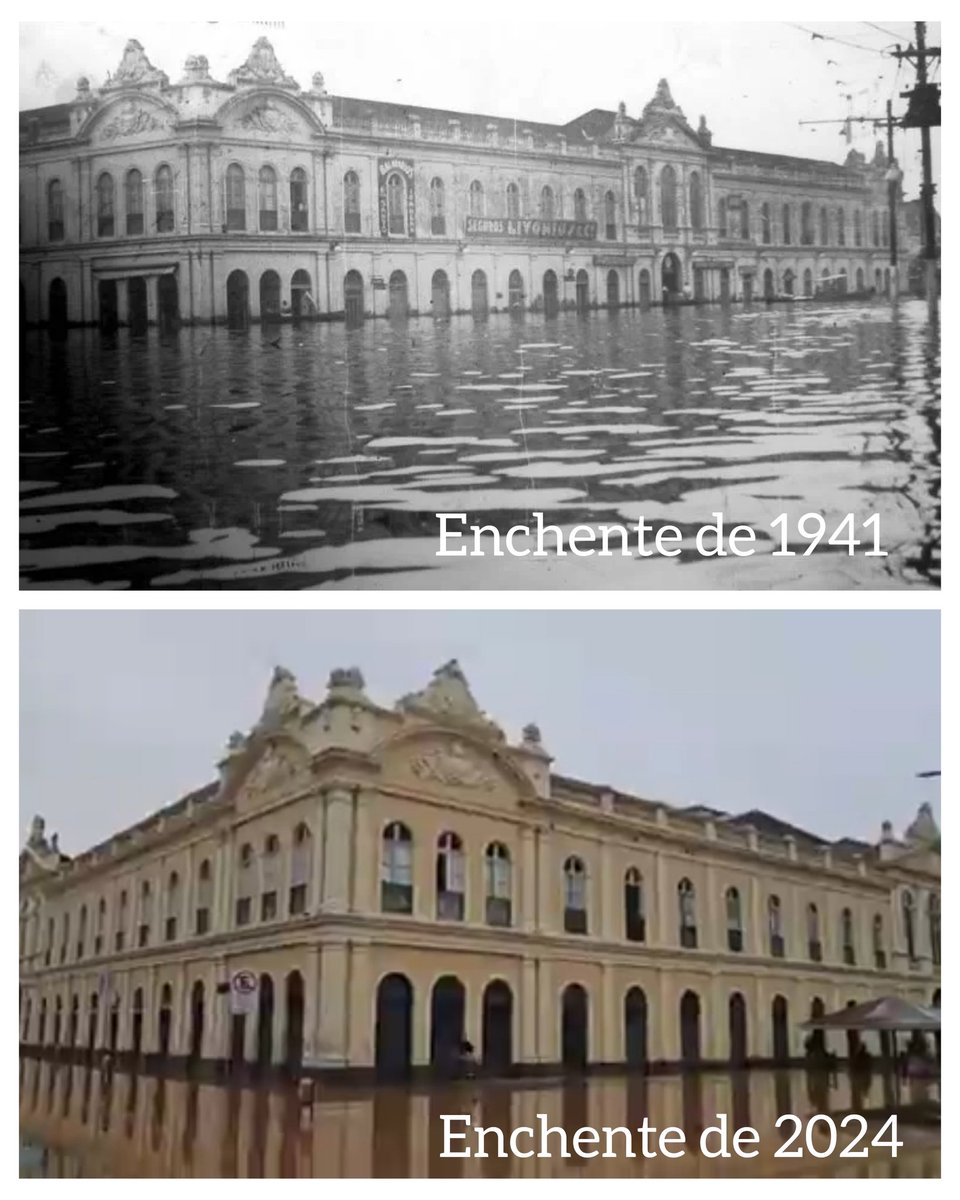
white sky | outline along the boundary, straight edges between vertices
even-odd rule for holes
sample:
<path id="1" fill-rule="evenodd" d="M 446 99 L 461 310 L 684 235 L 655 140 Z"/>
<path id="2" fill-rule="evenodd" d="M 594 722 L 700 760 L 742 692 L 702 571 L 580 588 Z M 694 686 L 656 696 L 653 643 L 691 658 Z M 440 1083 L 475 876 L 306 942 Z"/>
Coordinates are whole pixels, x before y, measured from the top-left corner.
<path id="1" fill-rule="evenodd" d="M 671 24 L 622 19 L 620 5 L 607 3 L 591 20 L 575 19 L 560 1 L 540 11 L 551 15 L 535 22 L 511 14 L 531 12 L 529 1 L 504 8 L 495 0 L 464 7 L 462 20 L 452 20 L 453 4 L 436 8 L 425 0 L 404 8 L 372 1 L 362 6 L 367 20 L 324 19 L 323 24 L 242 20 L 158 23 L 142 20 L 142 12 L 105 3 L 100 23 L 25 23 L 20 26 L 20 108 L 31 108 L 74 98 L 76 76 L 86 74 L 96 88 L 118 64 L 127 38 L 140 39 L 152 63 L 177 81 L 187 54 L 206 54 L 215 78 L 222 79 L 245 59 L 256 37 L 268 35 L 285 70 L 307 88 L 315 71 L 323 71 L 328 89 L 335 94 L 562 123 L 594 107 L 614 109 L 621 98 L 635 117 L 653 94 L 659 77 L 667 76 L 675 98 L 694 127 L 705 113 L 716 144 L 840 160 L 849 150 L 836 125 L 800 126 L 797 122 L 885 113 L 885 101 L 892 97 L 896 114 L 907 104 L 898 97 L 913 77 L 913 70 L 878 52 L 900 40 L 904 46 L 913 38 L 912 22 L 834 23 L 805 19 L 797 24 L 825 36 L 819 40 L 792 23 L 690 21 Z M 919 181 L 919 133 L 911 131 L 895 135 L 907 196 L 915 196 Z M 855 125 L 853 146 L 870 155 L 879 132 Z M 940 25 L 930 23 L 928 44 L 940 45 Z M 939 133 L 935 130 L 935 172 L 939 175 Z"/>

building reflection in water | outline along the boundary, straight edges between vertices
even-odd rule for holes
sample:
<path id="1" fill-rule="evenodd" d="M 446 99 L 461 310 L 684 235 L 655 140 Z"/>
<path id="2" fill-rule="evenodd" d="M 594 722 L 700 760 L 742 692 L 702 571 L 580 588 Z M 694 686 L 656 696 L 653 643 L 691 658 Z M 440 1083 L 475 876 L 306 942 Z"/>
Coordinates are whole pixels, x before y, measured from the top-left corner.
<path id="1" fill-rule="evenodd" d="M 313 1104 L 302 1105 L 295 1087 L 238 1087 L 100 1071 L 87 1067 L 27 1059 L 20 1086 L 21 1174 L 59 1177 L 98 1176 L 441 1178 L 825 1175 L 915 1178 L 940 1176 L 940 1130 L 901 1124 L 898 1134 L 905 1144 L 895 1162 L 880 1150 L 863 1159 L 773 1159 L 773 1152 L 793 1130 L 774 1127 L 779 1115 L 794 1112 L 802 1119 L 817 1113 L 882 1113 L 889 1103 L 890 1083 L 879 1073 L 742 1070 L 665 1076 L 601 1076 L 535 1081 L 462 1081 L 431 1089 L 318 1087 Z M 624 1127 L 631 1132 L 635 1159 L 623 1157 L 627 1134 L 613 1136 L 614 1158 L 559 1157 L 559 1134 L 550 1140 L 551 1158 L 499 1157 L 497 1135 L 485 1138 L 487 1157 L 443 1158 L 443 1114 L 468 1114 L 473 1126 L 504 1130 L 507 1150 L 510 1129 L 535 1125 L 540 1113 L 570 1137 L 579 1128 Z M 717 1113 L 728 1113 L 731 1130 L 748 1124 L 760 1131 L 760 1156 L 754 1160 L 704 1158 L 695 1149 L 701 1131 L 715 1123 Z M 676 1125 L 686 1132 L 687 1151 L 680 1159 L 642 1158 L 638 1128 L 646 1117 L 657 1130 Z M 914 1079 L 902 1087 L 902 1102 L 940 1101 L 938 1083 Z"/>

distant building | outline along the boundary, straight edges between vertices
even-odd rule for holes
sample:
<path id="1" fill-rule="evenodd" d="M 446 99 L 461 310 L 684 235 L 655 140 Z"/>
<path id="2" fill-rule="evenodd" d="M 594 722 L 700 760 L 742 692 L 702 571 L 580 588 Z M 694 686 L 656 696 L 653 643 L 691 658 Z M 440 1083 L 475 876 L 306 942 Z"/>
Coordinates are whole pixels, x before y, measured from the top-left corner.
<path id="1" fill-rule="evenodd" d="M 290 673 L 278 668 L 254 729 L 231 737 L 216 781 L 76 857 L 64 860 L 36 826 L 20 860 L 21 1048 L 74 1060 L 104 1049 L 129 1061 L 226 1062 L 400 1075 L 414 1068 L 454 1071 L 464 1041 L 489 1071 L 571 1069 L 605 1063 L 653 1069 L 666 1064 L 769 1062 L 803 1057 L 805 1018 L 883 994 L 940 1002 L 940 833 L 926 805 L 899 842 L 885 824 L 879 843 L 828 842 L 760 811 L 736 817 L 707 808 L 681 809 L 555 774 L 536 725 L 514 743 L 478 708 L 458 664 L 448 663 L 420 690 L 387 709 L 371 701 L 357 669 L 334 671 L 322 702 L 305 700 Z M 248 1011 L 232 1013 L 226 986 L 242 971 L 254 982 Z"/>
<path id="2" fill-rule="evenodd" d="M 885 162 L 851 152 L 844 164 L 716 147 L 704 118 L 694 130 L 662 81 L 639 117 L 598 108 L 561 125 L 332 96 L 318 73 L 307 91 L 285 73 L 263 37 L 225 83 L 212 79 L 206 57 L 189 56 L 177 83 L 151 65 L 138 41 L 129 41 L 118 69 L 98 91 L 81 78 L 75 101 L 20 113 L 21 312 L 28 325 L 217 322 L 243 328 L 250 320 L 434 313 L 612 308 L 681 300 L 733 300 L 829 292 L 882 290 L 887 286 Z"/>

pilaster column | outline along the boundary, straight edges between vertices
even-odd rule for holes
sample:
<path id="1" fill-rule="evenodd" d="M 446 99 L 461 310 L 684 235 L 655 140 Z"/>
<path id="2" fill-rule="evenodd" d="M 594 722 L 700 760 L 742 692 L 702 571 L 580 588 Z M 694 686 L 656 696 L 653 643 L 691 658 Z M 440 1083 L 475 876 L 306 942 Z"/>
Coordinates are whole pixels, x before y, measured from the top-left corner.
<path id="1" fill-rule="evenodd" d="M 517 1043 L 518 1047 L 517 1060 L 523 1063 L 536 1063 L 540 1061 L 537 1039 L 539 1022 L 538 967 L 537 960 L 531 957 L 525 957 L 521 964 L 519 1008 L 519 1023 Z"/>
<path id="2" fill-rule="evenodd" d="M 320 953 L 319 946 L 315 944 L 304 948 L 304 1002 L 303 1057 L 304 1065 L 310 1065 L 317 1060 L 318 1034 L 317 1024 L 320 1005 Z"/>
<path id="3" fill-rule="evenodd" d="M 610 963 L 603 963 L 601 969 L 601 996 L 600 1027 L 597 1031 L 596 1045 L 593 1052 L 594 1061 L 613 1063 L 625 1061 L 623 1041 L 623 1025 L 622 1014 L 618 1012 L 617 998 L 614 986 L 614 970 Z"/>
<path id="4" fill-rule="evenodd" d="M 372 1067 L 374 1063 L 374 1038 L 375 1008 L 373 1000 L 373 979 L 370 946 L 364 943 L 352 943 L 351 948 L 351 962 L 349 976 L 348 1061 L 351 1067 Z"/>
<path id="5" fill-rule="evenodd" d="M 656 924 L 656 943 L 662 947 L 677 946 L 676 930 L 678 926 L 675 906 L 671 903 L 670 884 L 665 853 L 660 849 L 655 855 L 655 874 L 656 908 L 655 918 Z"/>
<path id="6" fill-rule="evenodd" d="M 539 927 L 541 920 L 538 912 L 536 842 L 536 834 L 532 828 L 523 828 L 520 833 L 519 844 L 519 871 L 514 873 L 514 901 L 518 906 L 518 910 L 514 915 L 515 925 L 526 932 L 531 932 Z"/>
<path id="7" fill-rule="evenodd" d="M 345 912 L 349 910 L 352 848 L 353 798 L 351 793 L 346 787 L 338 786 L 327 791 L 325 798 L 324 847 L 322 897 L 322 910 L 329 912 Z"/>
<path id="8" fill-rule="evenodd" d="M 374 820 L 373 804 L 374 794 L 363 789 L 356 795 L 353 849 L 353 881 L 351 911 L 369 914 L 377 912 L 379 908 L 377 890 L 380 847 Z"/>
<path id="9" fill-rule="evenodd" d="M 348 1058 L 348 1010 L 349 1000 L 348 987 L 349 947 L 345 942 L 323 944 L 320 949 L 320 988 L 322 1001 L 318 1007 L 316 1026 L 317 1032 L 315 1061 L 325 1066 L 345 1066 Z"/>
<path id="10" fill-rule="evenodd" d="M 535 927 L 542 932 L 555 932 L 561 930 L 562 924 L 558 916 L 559 902 L 557 898 L 561 893 L 562 879 L 559 867 L 554 862 L 552 834 L 546 829 L 538 829 L 536 833 L 536 864 L 537 906 L 535 918 Z"/>

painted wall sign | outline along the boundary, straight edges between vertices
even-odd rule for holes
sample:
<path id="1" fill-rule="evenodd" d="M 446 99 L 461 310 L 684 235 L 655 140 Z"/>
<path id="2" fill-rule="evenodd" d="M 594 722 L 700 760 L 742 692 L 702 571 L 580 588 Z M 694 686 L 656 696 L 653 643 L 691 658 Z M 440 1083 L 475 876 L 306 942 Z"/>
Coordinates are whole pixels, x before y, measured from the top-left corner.
<path id="1" fill-rule="evenodd" d="M 414 160 L 396 157 L 378 158 L 378 191 L 380 231 L 382 236 L 415 236 L 416 224 L 414 173 Z M 400 202 L 405 207 L 399 212 L 390 210 L 388 182 L 393 175 L 398 175 L 403 182 L 403 195 Z"/>
<path id="2" fill-rule="evenodd" d="M 554 220 L 544 220 L 533 218 L 503 218 L 467 216 L 465 220 L 465 234 L 469 237 L 483 237 L 556 241 L 594 241 L 597 236 L 597 223 L 592 221 Z"/>

